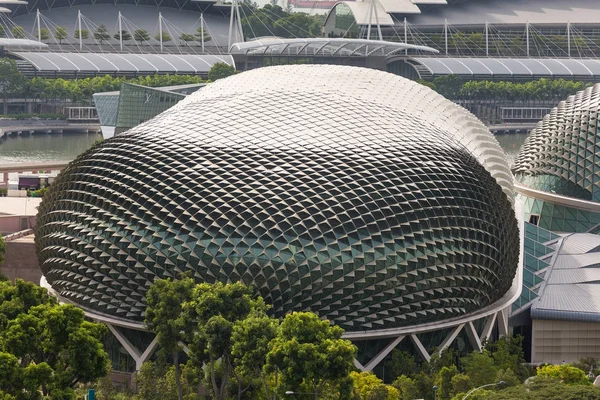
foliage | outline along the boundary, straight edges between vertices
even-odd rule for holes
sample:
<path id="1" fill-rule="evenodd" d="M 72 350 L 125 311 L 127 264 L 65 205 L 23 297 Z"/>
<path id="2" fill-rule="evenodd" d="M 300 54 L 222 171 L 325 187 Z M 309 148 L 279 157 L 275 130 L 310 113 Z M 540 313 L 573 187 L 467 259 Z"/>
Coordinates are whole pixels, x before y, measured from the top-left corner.
<path id="1" fill-rule="evenodd" d="M 4 37 L 6 36 L 6 32 L 4 26 L 2 25 L 0 25 L 0 37 Z M 0 398 L 1 400 L 1 395 Z"/>
<path id="2" fill-rule="evenodd" d="M 11 32 L 14 38 L 19 39 L 25 38 L 26 37 L 26 33 L 23 27 L 15 25 L 15 26 L 12 27 Z"/>
<path id="3" fill-rule="evenodd" d="M 139 42 L 141 46 L 143 42 L 150 40 L 150 36 L 149 34 L 146 30 L 142 29 L 136 29 L 134 32 L 133 36 L 134 40 Z"/>
<path id="4" fill-rule="evenodd" d="M 132 37 L 128 30 L 121 30 L 121 34 L 118 33 L 118 32 L 113 35 L 114 39 L 118 41 L 122 40 L 124 42 L 128 41 L 132 39 Z"/>
<path id="5" fill-rule="evenodd" d="M 500 391 L 489 393 L 485 400 L 600 400 L 600 389 L 593 386 L 573 385 L 567 385 L 551 379 L 544 379 L 531 385 L 519 385 L 515 387 L 511 387 Z"/>
<path id="6" fill-rule="evenodd" d="M 461 373 L 460 374 L 454 375 L 451 379 L 452 393 L 454 394 L 461 393 L 465 393 L 472 389 L 473 385 L 470 378 L 467 374 Z"/>
<path id="7" fill-rule="evenodd" d="M 409 377 L 414 375 L 419 371 L 419 367 L 414 357 L 410 353 L 398 349 L 394 349 L 391 356 L 390 360 L 385 364 L 386 370 L 390 371 L 391 376 L 398 377 L 402 375 Z"/>
<path id="8" fill-rule="evenodd" d="M 40 28 L 39 33 L 39 37 L 41 41 L 48 40 L 50 36 L 50 33 L 48 29 L 46 28 Z"/>
<path id="9" fill-rule="evenodd" d="M 162 33 L 162 42 L 168 42 L 172 40 L 172 38 L 171 36 L 168 32 L 164 31 Z M 161 36 L 160 34 L 156 34 L 154 39 L 160 42 L 161 38 Z"/>
<path id="10" fill-rule="evenodd" d="M 529 374 L 527 369 L 523 365 L 525 361 L 523 349 L 523 336 L 517 335 L 519 336 L 511 337 L 506 336 L 501 338 L 494 342 L 488 342 L 485 344 L 485 348 L 492 357 L 496 366 L 501 370 L 512 371 L 520 381 L 525 380 Z"/>
<path id="11" fill-rule="evenodd" d="M 102 347 L 101 338 L 106 332 L 105 326 L 85 321 L 83 310 L 71 305 L 58 305 L 55 299 L 47 294 L 46 290 L 28 282 L 17 279 L 14 285 L 7 281 L 0 282 L 0 356 L 3 360 L 0 365 L 5 365 L 0 373 L 0 379 L 10 379 L 11 385 L 0 385 L 6 393 L 18 396 L 27 392 L 30 399 L 38 398 L 40 390 L 45 395 L 50 395 L 52 399 L 72 399 L 75 384 L 95 381 L 108 373 L 110 364 L 107 354 Z"/>
<path id="12" fill-rule="evenodd" d="M 321 29 L 324 19 L 324 15 L 310 15 L 303 13 L 293 13 L 282 9 L 279 5 L 268 4 L 259 9 L 255 7 L 244 6 L 244 12 L 245 18 L 242 19 L 242 27 L 245 37 L 254 38 L 265 36 L 277 36 L 287 38 L 321 37 Z"/>
<path id="13" fill-rule="evenodd" d="M 259 312 L 257 315 L 252 315 L 245 319 L 236 321 L 233 327 L 232 338 L 232 355 L 235 361 L 235 367 L 234 372 L 238 383 L 251 380 L 253 376 L 260 379 L 267 400 L 274 397 L 268 381 L 268 376 L 264 371 L 269 343 L 276 335 L 279 324 L 277 320 L 269 317 Z"/>
<path id="14" fill-rule="evenodd" d="M 181 350 L 180 344 L 185 338 L 186 325 L 187 321 L 182 317 L 182 306 L 184 302 L 190 301 L 194 283 L 193 279 L 188 278 L 177 280 L 156 280 L 146 294 L 147 307 L 145 320 L 147 325 L 157 336 L 159 347 L 163 353 L 171 354 L 173 358 L 175 377 L 177 387 L 178 399 L 182 400 L 183 396 L 180 377 L 181 373 L 179 362 L 179 353 Z"/>
<path id="15" fill-rule="evenodd" d="M 194 35 L 190 34 L 182 33 L 179 38 L 186 43 L 187 46 L 188 42 L 191 42 L 196 40 L 196 38 Z"/>
<path id="16" fill-rule="evenodd" d="M 174 366 L 168 366 L 164 363 L 147 361 L 143 364 L 140 370 L 135 374 L 135 380 L 138 390 L 137 396 L 127 397 L 136 400 L 176 400 L 178 397 L 178 392 Z M 199 388 L 197 377 L 200 372 L 189 363 L 182 366 L 182 376 L 184 377 L 181 388 L 184 399 L 190 400 L 201 399 L 197 393 Z M 113 400 L 117 392 L 108 390 L 109 397 L 106 397 L 107 400 Z"/>
<path id="17" fill-rule="evenodd" d="M 58 40 L 59 40 L 59 44 L 63 42 L 61 41 L 65 39 L 69 36 L 68 35 L 66 28 L 59 26 L 55 28 L 54 38 Z"/>
<path id="18" fill-rule="evenodd" d="M 225 78 L 234 74 L 235 72 L 235 68 L 227 63 L 219 62 L 213 65 L 209 71 L 208 75 L 208 79 L 213 82 L 219 79 Z"/>
<path id="19" fill-rule="evenodd" d="M 578 368 L 567 364 L 561 365 L 548 365 L 537 368 L 537 377 L 554 379 L 570 385 L 589 385 L 590 383 L 585 372 Z"/>
<path id="20" fill-rule="evenodd" d="M 74 38 L 77 39 L 84 39 L 82 40 L 88 39 L 89 35 L 89 31 L 85 29 L 81 29 L 81 30 L 78 29 L 74 31 Z"/>
<path id="21" fill-rule="evenodd" d="M 521 381 L 513 371 L 513 370 L 509 369 L 503 370 L 505 369 L 500 369 L 497 374 L 495 381 L 498 382 L 504 382 L 502 387 L 508 387 L 520 385 Z"/>
<path id="22" fill-rule="evenodd" d="M 6 247 L 4 239 L 0 233 L 0 266 L 3 264 L 6 250 Z"/>
<path id="23" fill-rule="evenodd" d="M 191 300 L 184 304 L 184 317 L 188 322 L 188 342 L 190 349 L 190 357 L 196 366 L 206 365 L 206 378 L 210 385 L 215 400 L 225 399 L 230 378 L 235 372 L 234 358 L 232 356 L 232 341 L 233 327 L 237 322 L 257 313 L 263 313 L 267 307 L 261 297 L 254 299 L 252 289 L 240 283 L 229 284 L 225 285 L 218 283 L 213 285 L 207 284 L 199 284 L 194 288 Z"/>
<path id="24" fill-rule="evenodd" d="M 397 400 L 401 394 L 400 390 L 393 386 L 385 385 L 381 379 L 371 372 L 359 372 L 352 371 L 350 374 L 354 387 L 355 392 L 361 400 Z"/>
<path id="25" fill-rule="evenodd" d="M 14 60 L 6 58 L 0 58 L 0 93 L 4 100 L 4 114 L 7 114 L 7 102 L 9 97 L 20 92 L 23 88 L 26 81 L 24 77 L 18 69 Z"/>
<path id="26" fill-rule="evenodd" d="M 197 28 L 197 31 L 195 35 L 200 41 L 201 41 L 203 37 L 205 42 L 212 40 L 211 39 L 211 37 L 210 37 L 205 27 L 204 30 L 202 25 Z"/>
<path id="27" fill-rule="evenodd" d="M 438 395 L 439 400 L 449 400 L 453 394 L 452 383 L 452 378 L 460 373 L 459 372 L 456 366 L 453 365 L 449 367 L 443 366 L 437 375 L 436 384 L 439 388 Z"/>
<path id="28" fill-rule="evenodd" d="M 449 76 L 438 77 L 431 81 L 426 81 L 420 80 L 419 83 L 423 84 L 435 90 L 444 96 L 451 99 L 486 99 L 518 101 L 561 100 L 591 85 L 589 82 L 579 82 L 561 79 L 548 79 L 544 78 L 527 82 L 489 81 L 481 81 L 471 80 L 465 81 L 454 75 L 447 75 Z"/>
<path id="29" fill-rule="evenodd" d="M 475 351 L 466 356 L 461 359 L 462 369 L 469 377 L 474 387 L 475 387 L 496 382 L 495 379 L 498 373 L 498 369 L 494 362 L 494 360 L 485 349 L 482 353 L 481 353 Z"/>
<path id="30" fill-rule="evenodd" d="M 411 400 L 415 399 L 419 397 L 419 392 L 415 380 L 410 378 L 405 375 L 400 375 L 392 384 L 399 392 L 399 399 L 404 400 Z"/>
<path id="31" fill-rule="evenodd" d="M 282 391 L 295 389 L 303 386 L 308 387 L 310 393 L 315 393 L 316 398 L 326 382 L 336 383 L 345 378 L 353 367 L 353 361 L 358 349 L 352 343 L 341 338 L 343 331 L 340 327 L 331 325 L 329 321 L 321 320 L 314 313 L 295 312 L 285 316 L 274 339 L 270 344 L 266 367 L 267 372 L 279 373 L 281 377 L 281 387 Z"/>
<path id="32" fill-rule="evenodd" d="M 573 363 L 571 365 L 584 371 L 585 372 L 594 376 L 600 375 L 600 362 L 596 359 L 592 357 L 585 357 L 581 359 L 580 358 L 579 362 Z"/>
<path id="33" fill-rule="evenodd" d="M 38 197 L 36 198 L 42 197 L 44 196 L 48 189 L 48 187 L 46 187 L 30 192 L 29 192 L 32 198 L 33 197 Z"/>
<path id="34" fill-rule="evenodd" d="M 93 35 L 94 39 L 99 41 L 102 46 L 103 42 L 108 40 L 112 37 L 108 31 L 107 27 L 103 24 L 102 24 L 98 26 Z"/>

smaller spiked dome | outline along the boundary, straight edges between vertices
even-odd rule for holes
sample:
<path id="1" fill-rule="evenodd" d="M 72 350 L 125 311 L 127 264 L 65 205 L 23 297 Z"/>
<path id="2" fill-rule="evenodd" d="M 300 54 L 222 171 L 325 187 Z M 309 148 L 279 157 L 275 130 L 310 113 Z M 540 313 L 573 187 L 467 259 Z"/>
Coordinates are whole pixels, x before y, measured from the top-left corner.
<path id="1" fill-rule="evenodd" d="M 547 115 L 540 121 L 524 143 L 513 169 L 516 179 L 523 184 L 535 189 L 584 200 L 600 202 L 600 127 L 598 119 L 600 112 L 600 84 L 596 84 L 562 101 Z"/>

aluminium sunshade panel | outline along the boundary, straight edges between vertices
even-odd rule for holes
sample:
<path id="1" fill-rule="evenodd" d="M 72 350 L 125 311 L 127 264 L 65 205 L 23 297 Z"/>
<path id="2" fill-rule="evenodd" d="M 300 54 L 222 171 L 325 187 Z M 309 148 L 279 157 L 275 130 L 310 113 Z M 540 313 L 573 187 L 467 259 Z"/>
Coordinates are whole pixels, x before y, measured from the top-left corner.
<path id="1" fill-rule="evenodd" d="M 592 59 L 556 59 L 506 58 L 436 58 L 415 57 L 410 60 L 424 67 L 434 76 L 453 75 L 502 77 L 503 76 L 518 77 L 578 77 L 587 78 L 600 77 L 600 61 Z"/>
<path id="2" fill-rule="evenodd" d="M 14 55 L 31 63 L 37 71 L 46 72 L 71 72 L 94 73 L 207 73 L 216 62 L 224 62 L 230 65 L 234 65 L 233 57 L 226 55 L 222 56 L 208 55 L 199 55 L 151 54 L 123 54 L 101 53 L 52 53 L 30 52 L 13 52 Z"/>

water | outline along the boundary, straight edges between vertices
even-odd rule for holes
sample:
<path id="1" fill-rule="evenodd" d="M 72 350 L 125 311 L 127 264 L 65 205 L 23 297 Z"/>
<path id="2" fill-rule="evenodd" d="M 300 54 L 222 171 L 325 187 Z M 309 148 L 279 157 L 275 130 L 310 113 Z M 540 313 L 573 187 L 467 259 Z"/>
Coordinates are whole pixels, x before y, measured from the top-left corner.
<path id="1" fill-rule="evenodd" d="M 102 134 L 50 134 L 52 135 L 40 134 L 42 135 L 11 136 L 0 140 L 0 164 L 27 163 L 49 162 L 60 161 L 70 161 L 89 148 L 97 140 L 102 138 Z"/>
<path id="2" fill-rule="evenodd" d="M 510 166 L 513 166 L 514 161 L 518 154 L 521 146 L 524 142 L 528 134 L 524 133 L 513 133 L 509 134 L 499 134 L 495 136 L 505 153 Z"/>

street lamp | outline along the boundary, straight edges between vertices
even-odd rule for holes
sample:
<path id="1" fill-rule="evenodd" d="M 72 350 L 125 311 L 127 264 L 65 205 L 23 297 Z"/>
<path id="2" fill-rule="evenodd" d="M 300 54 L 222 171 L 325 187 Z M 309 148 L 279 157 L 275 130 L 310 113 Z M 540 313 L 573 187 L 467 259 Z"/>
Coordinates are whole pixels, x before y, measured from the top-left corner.
<path id="1" fill-rule="evenodd" d="M 462 400 L 466 400 L 471 394 L 480 389 L 487 387 L 499 385 L 503 385 L 505 382 L 503 381 L 499 381 L 499 382 L 483 385 L 473 389 L 466 394 L 463 398 Z"/>
<path id="2" fill-rule="evenodd" d="M 438 386 L 433 386 L 434 396 L 434 400 L 437 400 L 437 396 Z"/>

